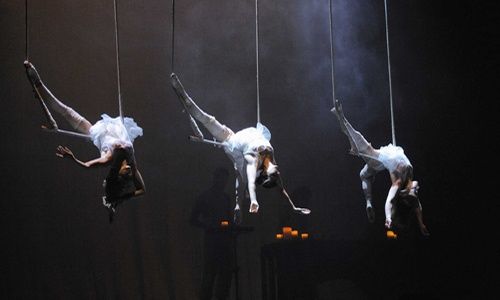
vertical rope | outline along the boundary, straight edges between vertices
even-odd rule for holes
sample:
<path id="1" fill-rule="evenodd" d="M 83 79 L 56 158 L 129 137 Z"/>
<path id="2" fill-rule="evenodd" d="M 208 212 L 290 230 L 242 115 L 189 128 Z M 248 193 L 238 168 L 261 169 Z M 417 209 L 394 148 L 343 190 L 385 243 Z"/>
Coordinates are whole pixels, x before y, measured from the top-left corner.
<path id="1" fill-rule="evenodd" d="M 26 60 L 29 61 L 29 27 L 28 8 L 28 0 L 25 0 L 25 40 L 26 38 L 25 46 L 26 48 L 25 47 Z"/>
<path id="2" fill-rule="evenodd" d="M 335 95 L 334 74 L 334 60 L 333 39 L 333 26 L 332 15 L 333 11 L 332 6 L 332 0 L 330 0 L 329 5 L 329 11 L 330 39 L 330 52 L 331 72 L 331 80 L 332 96 L 333 106 L 335 106 Z"/>
<path id="3" fill-rule="evenodd" d="M 396 146 L 395 128 L 394 121 L 393 99 L 392 92 L 391 68 L 390 59 L 389 35 L 388 22 L 387 1 L 388 0 L 384 0 L 385 22 L 386 40 L 387 58 L 388 70 L 389 86 L 390 106 L 391 122 L 392 140 L 392 144 Z"/>
<path id="4" fill-rule="evenodd" d="M 175 0 L 172 0 L 172 30 L 171 39 L 172 39 L 171 43 L 172 47 L 171 54 L 171 63 L 172 73 L 174 73 L 174 67 L 175 41 Z"/>
<path id="5" fill-rule="evenodd" d="M 256 35 L 255 33 L 256 45 L 256 84 L 257 104 L 257 122 L 260 123 L 260 97 L 259 76 L 259 37 L 258 16 L 258 0 L 255 0 L 255 27 Z"/>
<path id="6" fill-rule="evenodd" d="M 121 88 L 120 69 L 119 48 L 119 36 L 118 23 L 117 4 L 116 0 L 114 0 L 114 9 L 115 41 L 116 65 L 117 71 L 117 82 L 118 98 L 119 110 L 119 114 L 123 123 L 123 112 L 121 94 Z"/>

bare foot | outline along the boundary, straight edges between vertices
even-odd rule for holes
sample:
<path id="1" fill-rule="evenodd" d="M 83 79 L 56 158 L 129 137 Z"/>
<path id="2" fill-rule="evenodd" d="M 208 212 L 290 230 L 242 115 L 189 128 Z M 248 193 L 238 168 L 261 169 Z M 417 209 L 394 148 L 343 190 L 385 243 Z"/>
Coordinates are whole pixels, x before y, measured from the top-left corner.
<path id="1" fill-rule="evenodd" d="M 234 223 L 238 225 L 241 224 L 242 220 L 242 215 L 241 210 L 238 205 L 234 210 L 234 214 L 233 217 Z"/>
<path id="2" fill-rule="evenodd" d="M 340 117 L 344 118 L 342 117 L 344 116 L 342 106 L 338 99 L 335 99 L 334 106 L 331 110 L 331 112 L 336 114 L 339 118 Z"/>
<path id="3" fill-rule="evenodd" d="M 188 95 L 178 77 L 175 73 L 171 73 L 171 84 L 176 94 L 183 105 L 186 109 L 191 105 L 190 97 Z"/>
<path id="4" fill-rule="evenodd" d="M 36 69 L 32 63 L 26 60 L 25 62 L 24 60 L 24 65 L 26 69 L 26 73 L 28 77 L 34 88 L 40 87 L 42 84 L 41 78 L 40 77 Z"/>
<path id="5" fill-rule="evenodd" d="M 366 210 L 368 219 L 370 223 L 374 223 L 375 219 L 375 212 L 372 206 L 371 205 L 367 205 Z"/>

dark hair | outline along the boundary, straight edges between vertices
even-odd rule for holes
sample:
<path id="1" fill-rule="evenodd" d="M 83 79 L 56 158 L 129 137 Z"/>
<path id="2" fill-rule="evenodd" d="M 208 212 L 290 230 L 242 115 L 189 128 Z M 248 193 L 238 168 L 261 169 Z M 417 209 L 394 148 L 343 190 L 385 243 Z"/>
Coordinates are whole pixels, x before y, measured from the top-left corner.
<path id="1" fill-rule="evenodd" d="M 413 167 L 410 165 L 406 165 L 402 167 L 401 170 L 396 170 L 395 174 L 400 178 L 401 182 L 400 186 L 400 190 L 403 190 L 407 188 L 409 184 L 413 179 Z"/>
<path id="2" fill-rule="evenodd" d="M 278 181 L 278 176 L 279 178 L 278 172 L 276 172 L 272 174 L 261 174 L 256 180 L 256 184 L 262 185 L 265 188 L 272 188 L 276 186 Z"/>
<path id="3" fill-rule="evenodd" d="M 113 150 L 112 160 L 108 174 L 105 181 L 105 193 L 107 202 L 115 203 L 120 201 L 128 196 L 132 196 L 136 189 L 135 182 L 136 163 L 133 148 L 131 147 L 118 147 Z M 130 165 L 132 171 L 131 175 L 124 176 L 119 174 L 119 171 L 124 160 Z"/>
<path id="4" fill-rule="evenodd" d="M 419 198 L 414 194 L 408 193 L 405 191 L 397 194 L 391 201 L 392 205 L 393 205 L 391 213 L 392 223 L 396 230 L 400 231 L 404 231 L 408 230 L 412 223 L 413 215 L 413 211 L 420 206 Z"/>
<path id="5" fill-rule="evenodd" d="M 272 188 L 276 186 L 278 181 L 279 173 L 278 171 L 272 174 L 269 174 L 265 171 L 264 170 L 256 180 L 256 184 L 262 185 L 263 187 L 268 188 Z M 259 150 L 259 155 L 264 159 L 268 158 L 271 163 L 275 165 L 276 165 L 276 162 L 274 158 L 274 153 L 272 148 L 271 147 L 267 147 L 261 146 Z"/>

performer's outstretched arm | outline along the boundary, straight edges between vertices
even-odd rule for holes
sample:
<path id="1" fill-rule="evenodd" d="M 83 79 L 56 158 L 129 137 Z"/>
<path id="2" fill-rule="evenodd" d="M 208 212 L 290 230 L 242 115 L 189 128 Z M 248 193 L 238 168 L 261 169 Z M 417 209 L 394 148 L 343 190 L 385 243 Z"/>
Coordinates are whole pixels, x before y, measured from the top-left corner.
<path id="1" fill-rule="evenodd" d="M 392 220 L 391 213 L 392 215 L 392 200 L 395 196 L 399 189 L 399 184 L 396 182 L 391 185 L 391 186 L 388 193 L 385 204 L 385 218 L 386 216 L 385 224 L 386 228 L 390 229 L 391 228 Z"/>
<path id="2" fill-rule="evenodd" d="M 246 170 L 248 190 L 250 198 L 250 207 L 249 211 L 252 213 L 257 213 L 259 208 L 259 205 L 256 198 L 256 191 L 255 193 L 256 186 L 255 182 L 256 178 L 258 159 L 254 156 L 246 153 L 245 157 L 246 163 L 247 161 Z"/>
<path id="3" fill-rule="evenodd" d="M 105 165 L 111 161 L 111 152 L 107 152 L 102 156 L 98 158 L 86 162 L 80 161 L 82 160 L 77 159 L 73 153 L 68 147 L 58 146 L 56 150 L 56 155 L 61 158 L 65 158 L 66 157 L 70 158 L 79 165 L 83 167 L 90 168 L 90 167 L 101 166 Z"/>

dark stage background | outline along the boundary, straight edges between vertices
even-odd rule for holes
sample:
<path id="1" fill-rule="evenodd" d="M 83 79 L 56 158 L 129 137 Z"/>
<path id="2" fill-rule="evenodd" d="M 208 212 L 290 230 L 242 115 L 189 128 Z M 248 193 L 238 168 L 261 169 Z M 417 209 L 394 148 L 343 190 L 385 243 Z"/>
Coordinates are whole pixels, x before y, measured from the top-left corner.
<path id="1" fill-rule="evenodd" d="M 496 31 L 486 10 L 437 1 L 389 1 L 391 56 L 397 142 L 408 154 L 421 186 L 420 194 L 426 223 L 432 235 L 429 240 L 415 239 L 413 255 L 395 257 L 393 261 L 380 253 L 389 246 L 383 227 L 383 205 L 389 185 L 388 173 L 379 173 L 374 188 L 377 222 L 368 224 L 358 175 L 363 162 L 347 153 L 348 143 L 332 113 L 328 1 L 259 1 L 261 121 L 271 130 L 277 160 L 289 192 L 313 211 L 307 218 L 297 218 L 276 190 L 257 189 L 260 213 L 250 216 L 245 202 L 243 226 L 254 226 L 254 231 L 238 237 L 240 299 L 261 299 L 260 247 L 272 243 L 281 226 L 288 225 L 310 233 L 312 239 L 330 242 L 326 254 L 349 261 L 350 276 L 328 275 L 316 288 L 318 300 L 328 297 L 396 299 L 404 295 L 430 299 L 473 298 L 493 291 L 492 284 L 496 282 L 499 248 L 489 244 L 497 239 L 497 222 L 488 214 L 498 208 L 496 186 L 483 179 L 490 163 L 479 163 L 495 149 L 488 146 L 479 125 L 495 125 L 496 120 L 480 113 L 479 106 L 491 103 L 486 81 L 494 67 L 487 44 Z M 0 0 L 0 91 L 2 196 L 0 201 L 1 249 L 0 295 L 2 299 L 197 299 L 203 263 L 203 230 L 190 225 L 189 219 L 197 198 L 210 187 L 214 171 L 221 167 L 231 171 L 231 165 L 222 150 L 186 140 L 191 129 L 171 88 L 171 1 L 118 1 L 122 94 L 125 114 L 133 117 L 144 128 L 144 135 L 134 142 L 137 160 L 147 186 L 147 195 L 121 205 L 114 223 L 110 224 L 100 199 L 105 170 L 85 170 L 54 155 L 57 144 L 68 145 L 83 159 L 95 158 L 99 153 L 91 143 L 75 138 L 42 132 L 43 117 L 24 72 L 25 44 L 25 2 Z M 254 1 L 176 1 L 175 71 L 198 104 L 236 131 L 256 124 Z M 113 1 L 80 1 L 45 0 L 29 1 L 30 57 L 46 83 L 57 96 L 95 123 L 101 113 L 118 115 L 114 40 Z M 391 141 L 389 94 L 385 44 L 383 1 L 334 0 L 335 88 L 349 120 L 376 148 Z M 356 247 L 355 259 L 335 247 L 336 243 Z M 415 262 L 408 271 L 394 260 Z M 225 190 L 232 196 L 232 177 Z M 371 260 L 370 273 L 362 266 Z M 389 274 L 404 274 L 399 281 Z"/>

